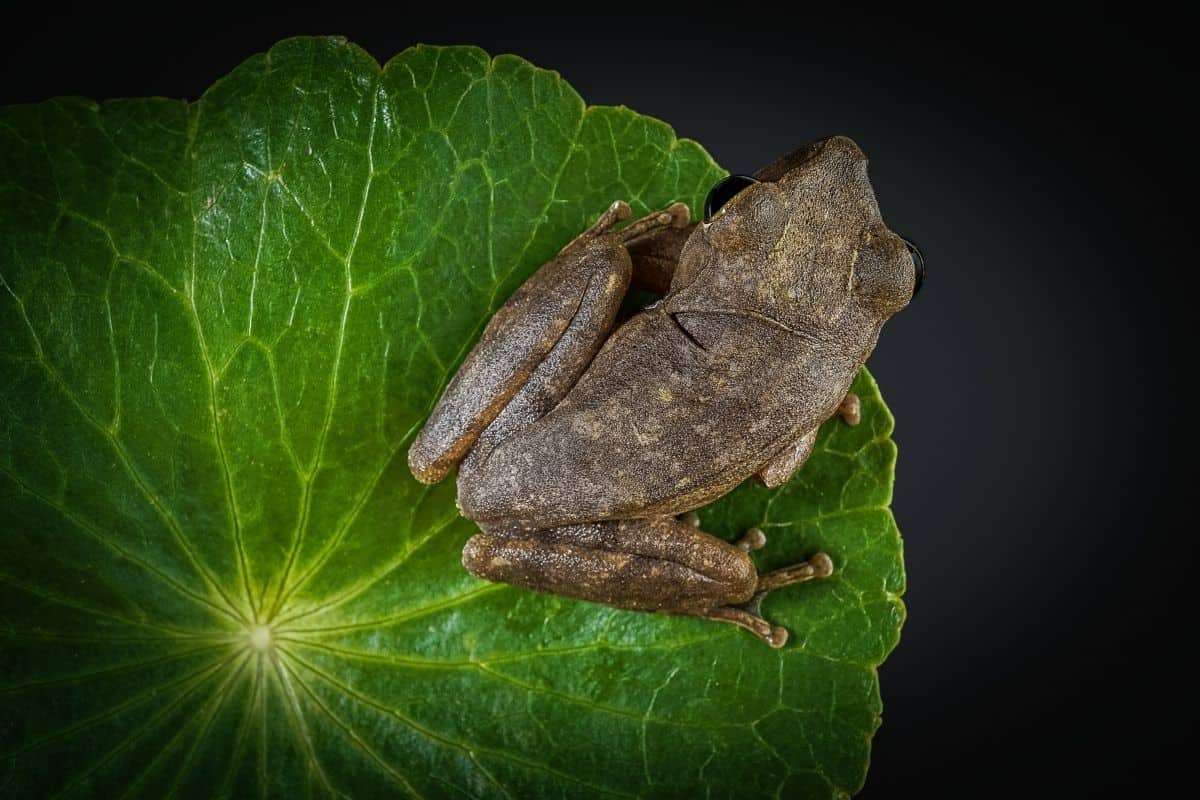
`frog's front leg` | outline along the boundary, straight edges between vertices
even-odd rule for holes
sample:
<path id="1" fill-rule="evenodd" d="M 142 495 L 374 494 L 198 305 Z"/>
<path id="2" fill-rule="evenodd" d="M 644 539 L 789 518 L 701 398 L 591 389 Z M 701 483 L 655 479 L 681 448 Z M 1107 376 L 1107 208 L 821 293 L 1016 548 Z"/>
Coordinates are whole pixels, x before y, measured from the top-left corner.
<path id="1" fill-rule="evenodd" d="M 769 488 L 775 488 L 784 484 L 803 466 L 811 455 L 819 429 L 814 428 L 791 442 L 762 467 L 754 477 L 763 485 Z"/>
<path id="2" fill-rule="evenodd" d="M 729 544 L 671 516 L 607 521 L 536 530 L 490 525 L 466 543 L 462 564 L 476 577 L 626 609 L 694 616 L 736 624 L 751 631 L 773 647 L 783 647 L 788 631 L 763 620 L 757 608 L 764 594 L 774 589 L 832 574 L 832 561 L 821 552 L 799 565 L 759 575 L 747 552 L 763 545 L 765 537 L 755 528 L 741 543 Z"/>
<path id="3" fill-rule="evenodd" d="M 798 437 L 769 460 L 754 476 L 758 482 L 769 488 L 775 488 L 787 482 L 806 462 L 811 455 L 819 429 L 815 428 Z M 835 412 L 847 425 L 858 425 L 861 421 L 861 400 L 854 392 L 848 392 Z"/>

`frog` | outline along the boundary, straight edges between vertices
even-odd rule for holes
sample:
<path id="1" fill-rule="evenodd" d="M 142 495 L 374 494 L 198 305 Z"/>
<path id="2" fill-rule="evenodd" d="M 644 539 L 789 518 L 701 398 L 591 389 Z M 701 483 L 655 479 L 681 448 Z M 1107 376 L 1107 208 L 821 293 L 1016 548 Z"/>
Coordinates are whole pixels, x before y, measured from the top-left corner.
<path id="1" fill-rule="evenodd" d="M 821 551 L 789 567 L 759 573 L 750 554 L 767 544 L 760 527 L 731 542 L 701 530 L 696 512 L 752 477 L 768 487 L 779 487 L 804 465 L 823 422 L 858 424 L 862 407 L 850 386 L 876 344 L 883 323 L 909 303 L 925 277 L 924 257 L 911 241 L 889 230 L 882 220 L 862 149 L 848 136 L 832 136 L 795 149 L 751 175 L 729 175 L 711 188 L 699 222 L 681 201 L 632 221 L 630 204 L 619 199 L 524 282 L 491 318 L 408 449 L 409 470 L 422 483 L 436 483 L 457 469 L 457 508 L 480 529 L 462 547 L 462 565 L 477 578 L 631 611 L 690 616 L 741 626 L 775 649 L 785 646 L 789 631 L 764 619 L 761 604 L 767 593 L 835 574 L 833 558 Z M 618 321 L 618 314 L 631 287 L 652 291 L 659 299 Z"/>

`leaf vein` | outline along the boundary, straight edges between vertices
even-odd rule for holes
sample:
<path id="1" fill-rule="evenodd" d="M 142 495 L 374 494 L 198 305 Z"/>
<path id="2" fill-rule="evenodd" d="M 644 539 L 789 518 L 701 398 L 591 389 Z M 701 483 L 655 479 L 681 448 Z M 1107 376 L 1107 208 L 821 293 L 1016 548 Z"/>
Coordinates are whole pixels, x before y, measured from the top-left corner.
<path id="1" fill-rule="evenodd" d="M 288 593 L 290 576 L 309 522 L 313 498 L 313 485 L 320 470 L 329 431 L 332 427 L 337 397 L 341 360 L 346 338 L 346 326 L 353 297 L 353 283 L 352 262 L 362 230 L 364 218 L 375 173 L 373 152 L 375 131 L 378 123 L 380 95 L 383 91 L 380 74 L 375 77 L 372 86 L 371 121 L 366 148 L 367 174 L 365 178 L 354 229 L 344 261 L 345 292 L 331 371 L 330 385 L 324 418 L 318 436 L 313 466 L 305 477 L 301 512 L 293 537 L 293 542 L 280 580 L 275 602 L 266 618 L 273 619 L 281 610 L 283 599 Z"/>
<path id="2" fill-rule="evenodd" d="M 104 536 L 87 521 L 70 510 L 38 492 L 6 467 L 0 465 L 0 474 L 4 474 L 24 492 L 58 513 L 90 537 L 120 557 L 140 567 L 155 576 L 175 591 L 202 606 L 213 610 L 239 623 L 241 619 L 228 608 L 219 605 L 187 588 L 152 564 L 127 551 L 114 542 Z"/>
<path id="3" fill-rule="evenodd" d="M 577 784 L 609 794 L 624 797 L 635 797 L 627 793 L 592 784 L 576 776 L 557 770 L 546 764 L 522 758 L 506 751 L 489 748 L 456 740 L 435 732 L 389 706 L 365 695 L 351 687 L 338 681 L 323 671 L 290 652 L 288 657 L 316 675 L 330 685 L 363 704 L 396 718 L 429 740 L 470 754 L 474 751 L 485 753 L 527 768 L 538 769 L 554 776 L 567 779 Z"/>

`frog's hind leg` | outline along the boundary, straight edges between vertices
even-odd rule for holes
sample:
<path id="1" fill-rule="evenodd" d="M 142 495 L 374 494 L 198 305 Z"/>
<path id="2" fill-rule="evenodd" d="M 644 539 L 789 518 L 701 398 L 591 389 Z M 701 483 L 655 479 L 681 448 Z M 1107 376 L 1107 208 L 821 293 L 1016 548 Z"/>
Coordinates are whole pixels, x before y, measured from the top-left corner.
<path id="1" fill-rule="evenodd" d="M 686 204 L 677 202 L 660 211 L 651 214 L 641 220 L 615 232 L 627 249 L 632 261 L 632 283 L 635 287 L 648 290 L 660 296 L 665 295 L 670 289 L 682 248 L 697 225 L 690 223 L 690 215 Z M 606 233 L 619 221 L 629 218 L 631 211 L 629 205 L 623 201 L 615 201 L 601 216 L 594 225 L 565 247 L 562 252 Z"/>
<path id="2" fill-rule="evenodd" d="M 748 553 L 766 541 L 759 530 L 733 545 L 701 531 L 687 522 L 668 517 L 651 518 L 607 521 L 542 529 L 490 526 L 467 542 L 463 552 L 463 565 L 476 577 L 626 609 L 695 616 L 736 624 L 750 630 L 774 648 L 786 643 L 787 630 L 768 623 L 758 612 L 758 602 L 772 589 L 831 574 L 833 564 L 821 553 L 796 566 L 759 575 Z"/>
<path id="3" fill-rule="evenodd" d="M 632 265 L 625 245 L 664 228 L 687 224 L 687 207 L 680 202 L 614 231 L 614 224 L 629 216 L 629 205 L 619 202 L 612 204 L 595 223 L 534 274 L 494 314 L 409 449 L 408 458 L 412 473 L 427 484 L 441 480 L 470 452 L 482 434 L 537 372 L 562 396 L 582 372 L 610 330 L 630 281 Z M 559 354 L 553 371 L 541 368 L 557 349 Z"/>
<path id="4" fill-rule="evenodd" d="M 647 290 L 661 297 L 669 292 L 676 274 L 682 248 L 695 228 L 696 224 L 690 224 L 683 227 L 674 227 L 662 230 L 658 235 L 646 236 L 628 244 L 628 248 L 633 265 L 632 283 L 634 287 Z"/>
<path id="5" fill-rule="evenodd" d="M 746 551 L 673 518 L 661 517 L 607 521 L 538 529 L 488 525 L 463 548 L 463 565 L 475 576 L 544 592 L 592 601 L 625 609 L 699 615 L 716 606 L 751 601 L 757 586 L 757 572 Z"/>
<path id="6" fill-rule="evenodd" d="M 588 245 L 593 273 L 577 311 L 567 328 L 531 374 L 477 439 L 460 466 L 460 488 L 471 483 L 470 473 L 482 466 L 497 445 L 551 411 L 566 395 L 589 365 L 607 337 L 624 294 L 629 285 L 630 260 L 622 245 L 627 239 L 653 236 L 667 226 L 686 221 L 687 207 L 678 203 L 610 233 L 604 233 L 622 213 L 615 203 L 586 235 L 607 240 Z"/>

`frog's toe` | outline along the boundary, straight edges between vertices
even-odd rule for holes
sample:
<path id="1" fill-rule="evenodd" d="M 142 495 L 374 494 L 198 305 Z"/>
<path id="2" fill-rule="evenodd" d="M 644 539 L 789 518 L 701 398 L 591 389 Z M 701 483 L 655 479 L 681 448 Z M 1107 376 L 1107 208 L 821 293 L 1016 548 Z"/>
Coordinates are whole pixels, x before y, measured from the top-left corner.
<path id="1" fill-rule="evenodd" d="M 844 422 L 852 426 L 858 425 L 861 421 L 861 401 L 857 394 L 849 392 L 841 402 L 838 409 L 838 413 Z"/>
<path id="2" fill-rule="evenodd" d="M 765 534 L 760 528 L 752 527 L 746 531 L 740 539 L 735 544 L 744 550 L 749 551 L 755 551 L 763 548 L 766 544 L 767 540 Z"/>
<path id="3" fill-rule="evenodd" d="M 727 606 L 710 610 L 704 616 L 711 620 L 730 623 L 743 628 L 753 633 L 775 650 L 781 648 L 788 642 L 789 634 L 786 628 L 770 624 L 759 613 L 756 605 L 752 608 L 748 606 Z"/>
<path id="4" fill-rule="evenodd" d="M 816 579 L 828 577 L 833 574 L 834 566 L 831 558 L 823 552 L 818 552 L 805 561 L 791 566 L 759 575 L 756 590 L 756 594 L 760 596 L 779 588 Z"/>

